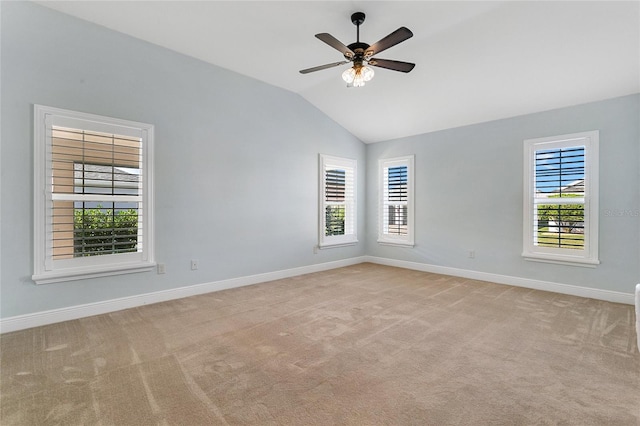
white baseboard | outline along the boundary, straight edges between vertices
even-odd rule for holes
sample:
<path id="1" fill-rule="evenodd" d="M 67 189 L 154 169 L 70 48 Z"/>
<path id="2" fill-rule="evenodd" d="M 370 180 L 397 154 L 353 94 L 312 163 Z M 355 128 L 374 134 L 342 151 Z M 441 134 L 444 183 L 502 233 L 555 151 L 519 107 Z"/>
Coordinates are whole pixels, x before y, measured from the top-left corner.
<path id="1" fill-rule="evenodd" d="M 228 289 L 245 286 L 311 273 L 318 272 L 361 263 L 365 261 L 364 257 L 357 257 L 347 259 L 248 276 L 182 287 L 115 299 L 22 315 L 0 319 L 0 333 L 4 333 L 86 317 L 102 314 L 145 305 Z"/>
<path id="2" fill-rule="evenodd" d="M 525 278 L 447 267 L 371 256 L 365 256 L 367 262 L 421 271 L 461 277 L 466 278 L 533 289 L 577 296 L 625 304 L 634 305 L 634 294 L 571 285 Z"/>
<path id="3" fill-rule="evenodd" d="M 202 294 L 317 272 L 368 262 L 384 265 L 485 281 L 602 300 L 619 303 L 634 305 L 634 294 L 617 292 L 503 275 L 420 263 L 369 256 L 362 256 L 336 261 L 242 277 L 194 285 L 133 296 L 109 300 L 0 319 L 0 333 L 6 333 L 110 312 Z"/>

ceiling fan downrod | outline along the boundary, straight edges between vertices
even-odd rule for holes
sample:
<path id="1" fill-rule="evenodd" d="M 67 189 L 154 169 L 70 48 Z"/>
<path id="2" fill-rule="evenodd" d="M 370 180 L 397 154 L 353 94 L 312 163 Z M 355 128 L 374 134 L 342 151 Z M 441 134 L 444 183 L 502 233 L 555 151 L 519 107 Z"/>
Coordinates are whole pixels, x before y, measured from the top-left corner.
<path id="1" fill-rule="evenodd" d="M 352 43 L 347 46 L 351 52 L 346 52 L 345 58 L 349 60 L 353 60 L 361 63 L 363 59 L 369 59 L 365 53 L 370 46 L 369 44 L 360 42 L 359 35 L 359 28 L 361 24 L 365 21 L 365 14 L 362 12 L 356 12 L 351 15 L 351 20 L 353 24 L 357 26 L 357 38 L 356 42 Z M 356 55 L 351 55 L 352 52 Z"/>
<path id="2" fill-rule="evenodd" d="M 362 12 L 356 12 L 351 15 L 351 20 L 354 25 L 356 25 L 357 29 L 357 43 L 359 43 L 360 42 L 359 37 L 359 28 L 361 24 L 365 21 L 365 14 Z"/>

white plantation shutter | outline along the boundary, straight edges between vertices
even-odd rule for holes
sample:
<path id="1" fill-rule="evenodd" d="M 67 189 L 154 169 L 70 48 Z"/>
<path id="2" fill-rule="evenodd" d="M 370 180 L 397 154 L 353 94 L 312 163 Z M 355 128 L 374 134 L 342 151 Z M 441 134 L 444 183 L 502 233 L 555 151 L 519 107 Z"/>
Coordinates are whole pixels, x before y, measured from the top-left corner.
<path id="1" fill-rule="evenodd" d="M 52 184 L 51 203 L 47 212 L 47 234 L 52 240 L 51 261 L 80 257 L 105 255 L 130 252 L 141 252 L 144 245 L 143 186 L 142 138 L 88 131 L 82 129 L 51 126 L 51 155 L 47 178 Z"/>
<path id="2" fill-rule="evenodd" d="M 408 235 L 407 219 L 408 191 L 408 168 L 405 164 L 401 166 L 389 167 L 383 169 L 383 204 L 384 206 L 382 210 L 383 218 L 384 233 L 392 235 Z"/>
<path id="3" fill-rule="evenodd" d="M 33 279 L 38 283 L 52 282 L 145 270 L 153 268 L 151 165 L 153 126 L 132 122 L 40 106 L 36 106 L 34 114 L 36 187 L 35 196 L 35 263 Z"/>
<path id="4" fill-rule="evenodd" d="M 399 158 L 380 160 L 379 166 L 380 182 L 379 192 L 380 196 L 379 225 L 379 232 L 378 241 L 382 243 L 402 245 L 413 245 L 414 240 L 413 221 L 413 172 L 414 156 L 408 156 Z"/>
<path id="5" fill-rule="evenodd" d="M 352 244 L 357 242 L 356 231 L 356 160 L 320 155 L 320 208 L 319 215 L 320 219 L 319 240 L 319 247 L 337 245 Z"/>
<path id="6" fill-rule="evenodd" d="M 585 145 L 535 150 L 534 159 L 535 174 L 534 185 L 534 219 L 531 231 L 534 245 L 544 247 L 563 248 L 577 250 L 584 250 L 585 229 L 584 224 L 585 186 Z"/>
<path id="7" fill-rule="evenodd" d="M 524 215 L 523 256 L 529 260 L 550 261 L 591 265 L 598 264 L 598 147 L 599 133 L 595 131 L 547 138 L 525 140 Z"/>

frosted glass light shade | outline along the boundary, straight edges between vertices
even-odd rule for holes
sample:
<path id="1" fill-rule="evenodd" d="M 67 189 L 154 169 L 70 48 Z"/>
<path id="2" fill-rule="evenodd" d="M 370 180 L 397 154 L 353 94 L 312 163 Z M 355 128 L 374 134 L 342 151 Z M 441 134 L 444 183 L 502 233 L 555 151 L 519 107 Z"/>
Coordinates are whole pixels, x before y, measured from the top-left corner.
<path id="1" fill-rule="evenodd" d="M 356 73 L 355 69 L 352 67 L 343 72 L 342 77 L 344 81 L 348 84 L 354 83 L 353 82 L 355 78 L 356 74 Z"/>

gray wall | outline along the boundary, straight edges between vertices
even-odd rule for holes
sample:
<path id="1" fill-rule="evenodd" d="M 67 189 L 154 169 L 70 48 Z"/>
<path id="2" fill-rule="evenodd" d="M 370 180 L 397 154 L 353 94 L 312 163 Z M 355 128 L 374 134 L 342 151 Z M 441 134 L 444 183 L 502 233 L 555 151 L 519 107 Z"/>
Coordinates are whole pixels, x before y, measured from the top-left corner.
<path id="1" fill-rule="evenodd" d="M 2 318 L 237 277 L 368 255 L 630 293 L 640 276 L 640 228 L 638 215 L 607 215 L 603 212 L 640 212 L 638 187 L 640 166 L 639 95 L 421 135 L 366 146 L 297 95 L 30 3 L 2 2 L 1 31 L 1 139 L 0 314 Z M 34 103 L 150 123 L 156 125 L 156 259 L 166 264 L 167 274 L 144 273 L 37 286 L 31 281 L 33 244 L 33 174 L 32 107 Z M 522 144 L 523 139 L 600 129 L 600 256 L 602 264 L 594 269 L 529 262 L 522 260 Z M 318 152 L 358 159 L 359 245 L 312 252 L 317 241 L 317 174 Z M 408 154 L 416 155 L 416 247 L 411 249 L 377 245 L 377 159 Z M 190 259 L 199 259 L 200 270 L 190 271 Z M 476 259 L 467 259 L 467 250 L 476 250 Z"/>
<path id="2" fill-rule="evenodd" d="M 3 2 L 1 28 L 2 145 L 1 150 L 1 318 L 225 279 L 275 271 L 363 255 L 364 244 L 313 252 L 317 239 L 318 153 L 355 158 L 359 161 L 359 199 L 364 201 L 365 145 L 296 94 L 272 86 L 30 3 Z M 166 264 L 167 274 L 144 273 L 37 286 L 30 279 L 33 269 L 33 176 L 32 107 L 34 103 L 155 124 L 155 148 L 156 260 Z M 359 235 L 365 235 L 364 208 L 359 209 Z M 199 271 L 190 271 L 190 259 L 199 259 Z"/>
<path id="3" fill-rule="evenodd" d="M 640 132 L 639 127 L 640 98 L 638 94 L 609 100 L 410 137 L 367 146 L 367 255 L 587 287 L 630 293 L 640 278 L 640 216 L 639 184 Z M 600 264 L 595 269 L 526 261 L 522 258 L 523 140 L 578 132 L 600 130 Z M 381 246 L 376 243 L 377 191 L 375 180 L 378 159 L 415 153 L 416 201 L 416 246 L 412 248 Z M 468 250 L 476 250 L 475 260 L 468 258 Z"/>

